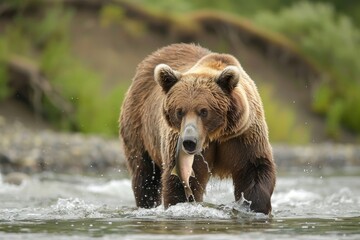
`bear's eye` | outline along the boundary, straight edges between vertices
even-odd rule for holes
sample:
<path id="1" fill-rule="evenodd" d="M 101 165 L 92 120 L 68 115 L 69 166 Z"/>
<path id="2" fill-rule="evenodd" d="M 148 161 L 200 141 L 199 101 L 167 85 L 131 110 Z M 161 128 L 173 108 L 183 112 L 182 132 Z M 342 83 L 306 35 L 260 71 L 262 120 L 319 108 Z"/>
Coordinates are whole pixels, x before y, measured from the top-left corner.
<path id="1" fill-rule="evenodd" d="M 202 108 L 199 112 L 199 115 L 202 117 L 207 117 L 208 113 L 208 110 L 206 108 Z"/>
<path id="2" fill-rule="evenodd" d="M 178 119 L 182 119 L 182 118 L 184 115 L 184 111 L 181 109 L 177 109 L 176 111 L 176 115 Z"/>

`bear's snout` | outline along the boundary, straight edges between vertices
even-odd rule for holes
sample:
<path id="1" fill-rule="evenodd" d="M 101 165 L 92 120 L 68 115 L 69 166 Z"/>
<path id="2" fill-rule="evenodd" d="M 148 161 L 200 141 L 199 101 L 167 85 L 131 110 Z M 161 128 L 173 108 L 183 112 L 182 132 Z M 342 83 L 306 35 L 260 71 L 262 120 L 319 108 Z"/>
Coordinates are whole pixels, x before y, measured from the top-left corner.
<path id="1" fill-rule="evenodd" d="M 195 153 L 197 149 L 197 145 L 199 141 L 199 135 L 197 130 L 195 126 L 191 124 L 190 124 L 185 127 L 182 138 L 182 146 L 184 151 L 189 154 L 193 154 Z"/>

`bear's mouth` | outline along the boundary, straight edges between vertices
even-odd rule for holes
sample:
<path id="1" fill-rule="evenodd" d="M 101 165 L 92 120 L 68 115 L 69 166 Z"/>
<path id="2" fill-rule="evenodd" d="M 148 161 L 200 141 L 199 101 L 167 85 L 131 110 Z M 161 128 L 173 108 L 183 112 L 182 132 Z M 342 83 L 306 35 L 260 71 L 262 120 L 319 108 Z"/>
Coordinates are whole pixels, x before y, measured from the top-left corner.
<path id="1" fill-rule="evenodd" d="M 197 139 L 193 138 L 194 139 L 187 139 L 182 141 L 182 147 L 184 151 L 185 152 L 190 155 L 192 155 L 196 153 L 197 143 Z"/>

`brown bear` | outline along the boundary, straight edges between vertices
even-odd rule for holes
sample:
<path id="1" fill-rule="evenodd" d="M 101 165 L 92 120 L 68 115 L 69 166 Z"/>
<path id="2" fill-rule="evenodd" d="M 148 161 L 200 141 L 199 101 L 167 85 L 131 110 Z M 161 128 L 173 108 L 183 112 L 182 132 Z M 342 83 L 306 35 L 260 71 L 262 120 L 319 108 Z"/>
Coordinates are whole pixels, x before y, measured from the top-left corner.
<path id="1" fill-rule="evenodd" d="M 231 177 L 234 185 L 235 200 L 239 200 L 242 195 L 251 202 L 250 207 L 254 212 L 271 213 L 271 197 L 274 188 L 276 172 L 261 100 L 254 82 L 243 69 L 237 59 L 231 55 L 214 53 L 193 44 L 173 44 L 156 51 L 139 63 L 136 74 L 123 102 L 120 118 L 120 136 L 123 143 L 129 171 L 132 176 L 132 186 L 138 207 L 149 208 L 158 206 L 163 202 L 165 207 L 190 200 L 202 201 L 207 183 L 211 175 L 222 178 Z M 172 174 L 178 161 L 191 169 L 187 180 Z M 184 155 L 193 156 L 190 164 L 179 158 L 179 151 Z M 190 199 L 186 192 L 186 180 L 193 195 Z"/>

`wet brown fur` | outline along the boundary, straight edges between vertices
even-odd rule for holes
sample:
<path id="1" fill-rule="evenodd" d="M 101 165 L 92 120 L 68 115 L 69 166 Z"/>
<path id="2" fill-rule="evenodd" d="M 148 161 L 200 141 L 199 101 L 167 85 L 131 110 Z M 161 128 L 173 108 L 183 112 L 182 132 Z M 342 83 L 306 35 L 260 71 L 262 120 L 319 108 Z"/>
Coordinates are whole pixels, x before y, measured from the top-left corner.
<path id="1" fill-rule="evenodd" d="M 124 143 L 124 148 L 129 171 L 132 175 L 132 184 L 137 206 L 148 208 L 158 206 L 163 201 L 165 207 L 186 201 L 183 186 L 177 177 L 170 174 L 175 162 L 176 144 L 184 121 L 176 117 L 176 112 L 182 110 L 185 114 L 184 118 L 195 118 L 200 130 L 203 149 L 202 154 L 209 165 L 213 176 L 217 176 L 221 178 L 232 177 L 235 190 L 235 199 L 239 200 L 243 191 L 245 199 L 252 201 L 251 208 L 257 212 L 269 213 L 272 209 L 270 200 L 275 184 L 275 167 L 261 100 L 256 87 L 254 83 L 242 68 L 237 60 L 232 55 L 212 53 L 208 50 L 195 45 L 185 44 L 173 44 L 154 52 L 139 64 L 135 77 L 123 104 L 120 119 L 120 135 Z M 190 184 L 196 201 L 202 201 L 206 186 L 210 176 L 206 166 L 201 157 L 196 155 L 193 167 L 195 174 L 195 178 L 190 178 Z M 166 64 L 181 75 L 181 79 L 165 93 L 158 83 L 154 79 L 154 69 L 159 64 Z M 240 70 L 239 81 L 233 90 L 226 91 L 217 84 L 216 80 L 226 66 L 236 66 Z M 200 118 L 199 113 L 203 107 L 209 110 L 209 116 L 205 118 Z"/>

